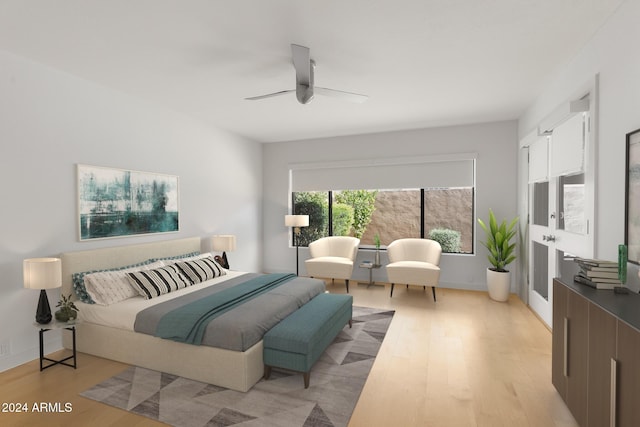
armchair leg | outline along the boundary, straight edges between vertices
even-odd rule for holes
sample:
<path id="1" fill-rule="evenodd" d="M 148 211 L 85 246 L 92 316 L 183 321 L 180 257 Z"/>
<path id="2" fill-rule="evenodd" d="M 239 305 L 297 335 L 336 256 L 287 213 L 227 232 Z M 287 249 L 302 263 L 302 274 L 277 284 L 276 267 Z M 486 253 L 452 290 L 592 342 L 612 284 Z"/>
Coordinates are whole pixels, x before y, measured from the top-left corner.
<path id="1" fill-rule="evenodd" d="M 436 287 L 432 286 L 432 290 L 434 301 L 435 303 L 436 301 L 436 293 L 435 288 Z"/>
<path id="2" fill-rule="evenodd" d="M 349 292 L 349 279 L 347 279 L 345 280 L 346 286 L 346 290 L 348 294 Z"/>

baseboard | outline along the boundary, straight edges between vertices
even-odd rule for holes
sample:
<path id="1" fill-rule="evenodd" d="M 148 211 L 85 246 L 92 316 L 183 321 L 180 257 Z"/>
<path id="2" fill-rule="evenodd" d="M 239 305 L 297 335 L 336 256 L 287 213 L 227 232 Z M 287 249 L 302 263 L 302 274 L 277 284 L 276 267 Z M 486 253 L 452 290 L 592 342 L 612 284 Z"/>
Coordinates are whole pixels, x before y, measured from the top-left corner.
<path id="1" fill-rule="evenodd" d="M 547 324 L 532 308 L 531 306 L 527 304 L 526 306 L 529 310 L 541 323 L 549 332 L 552 332 L 552 328 L 548 325 Z"/>

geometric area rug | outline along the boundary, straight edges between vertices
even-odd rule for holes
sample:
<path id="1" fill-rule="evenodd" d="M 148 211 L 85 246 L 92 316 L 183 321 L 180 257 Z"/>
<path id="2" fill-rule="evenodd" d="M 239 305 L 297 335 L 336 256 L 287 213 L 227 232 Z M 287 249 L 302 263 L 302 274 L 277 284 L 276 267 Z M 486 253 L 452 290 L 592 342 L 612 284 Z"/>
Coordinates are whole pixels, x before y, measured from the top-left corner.
<path id="1" fill-rule="evenodd" d="M 240 392 L 160 372 L 133 366 L 119 374 L 81 393 L 85 397 L 177 427 L 231 426 L 326 427 L 347 425 L 360 395 L 379 349 L 393 317 L 395 311 L 353 306 L 353 328 L 346 326 L 312 368 L 309 388 L 305 390 L 302 375 L 273 369 L 269 380 L 262 379 L 247 392 Z"/>

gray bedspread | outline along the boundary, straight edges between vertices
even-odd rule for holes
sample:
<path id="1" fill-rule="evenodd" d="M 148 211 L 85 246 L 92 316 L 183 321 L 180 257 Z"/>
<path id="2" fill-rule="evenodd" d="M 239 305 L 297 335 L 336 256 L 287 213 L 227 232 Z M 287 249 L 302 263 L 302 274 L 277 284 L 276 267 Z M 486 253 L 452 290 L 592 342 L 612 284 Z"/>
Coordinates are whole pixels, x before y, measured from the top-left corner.
<path id="1" fill-rule="evenodd" d="M 325 290 L 324 282 L 316 279 L 298 277 L 264 294 L 253 299 L 218 317 L 209 323 L 203 336 L 202 345 L 238 351 L 245 351 L 260 341 L 266 332 L 294 311 Z M 248 273 L 212 286 L 205 287 L 201 290 L 153 306 L 142 311 L 137 315 L 134 327 L 134 331 L 155 336 L 157 325 L 164 314 L 204 297 L 244 282 L 259 275 L 254 273 Z"/>

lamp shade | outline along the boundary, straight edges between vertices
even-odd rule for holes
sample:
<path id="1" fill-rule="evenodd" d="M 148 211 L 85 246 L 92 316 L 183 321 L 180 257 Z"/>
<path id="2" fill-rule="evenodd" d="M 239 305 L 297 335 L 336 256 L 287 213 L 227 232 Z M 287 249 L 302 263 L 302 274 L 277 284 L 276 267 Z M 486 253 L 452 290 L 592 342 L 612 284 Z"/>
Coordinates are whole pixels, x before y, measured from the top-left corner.
<path id="1" fill-rule="evenodd" d="M 309 226 L 309 215 L 285 215 L 285 226 L 290 227 L 305 227 Z"/>
<path id="2" fill-rule="evenodd" d="M 216 251 L 224 251 L 222 252 L 230 251 L 234 251 L 236 248 L 236 235 L 214 235 L 212 238 L 212 249 Z"/>
<path id="3" fill-rule="evenodd" d="M 51 289 L 61 287 L 62 285 L 61 260 L 58 258 L 33 258 L 23 260 L 23 273 L 24 287 L 31 289 Z"/>

